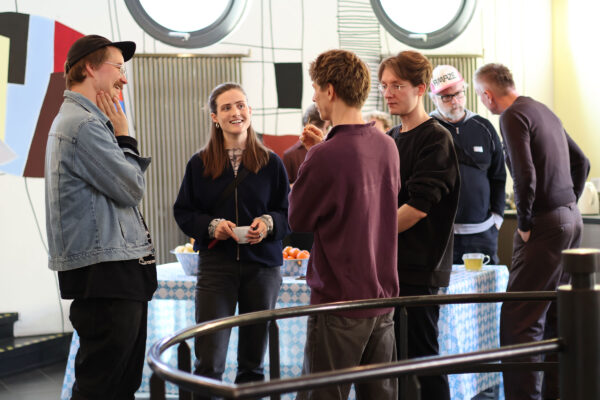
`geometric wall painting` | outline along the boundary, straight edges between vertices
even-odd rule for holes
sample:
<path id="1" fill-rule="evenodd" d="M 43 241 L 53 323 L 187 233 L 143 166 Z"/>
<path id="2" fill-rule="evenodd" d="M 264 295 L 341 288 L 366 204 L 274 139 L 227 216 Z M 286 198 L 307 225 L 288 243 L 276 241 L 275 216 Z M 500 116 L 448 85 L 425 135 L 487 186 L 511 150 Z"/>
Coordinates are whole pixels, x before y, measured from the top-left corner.
<path id="1" fill-rule="evenodd" d="M 29 151 L 23 176 L 32 177 L 44 177 L 44 166 L 46 145 L 49 131 L 52 123 L 62 104 L 63 93 L 65 89 L 65 80 L 63 72 L 55 72 L 50 75 L 50 79 L 44 100 L 41 109 Z"/>
<path id="2" fill-rule="evenodd" d="M 274 63 L 278 104 L 278 108 L 293 109 L 301 109 L 303 82 L 302 67 L 302 63 Z"/>
<path id="3" fill-rule="evenodd" d="M 10 41 L 9 37 L 0 36 L 0 165 L 14 159 L 17 155 L 4 143 L 5 135 L 6 107 L 6 101 L 8 78 L 8 64 Z"/>
<path id="4" fill-rule="evenodd" d="M 44 17 L 15 13 L 0 13 L 0 35 L 8 37 L 10 41 L 10 50 L 8 60 L 8 78 L 1 78 L 6 85 L 6 91 L 4 107 L 5 115 L 3 123 L 4 131 L 3 145 L 17 156 L 10 161 L 0 159 L 0 171 L 19 176 L 34 177 L 44 177 L 43 167 L 46 142 L 51 122 L 56 115 L 61 104 L 65 87 L 62 71 L 68 49 L 82 34 L 62 24 Z M 15 46 L 13 39 L 21 44 Z"/>
<path id="5" fill-rule="evenodd" d="M 0 35 L 4 36 L 9 38 L 11 43 L 10 54 L 10 61 L 8 83 L 24 84 L 25 79 L 26 53 L 28 38 L 29 15 L 9 12 L 0 14 Z"/>
<path id="6" fill-rule="evenodd" d="M 64 63 L 65 63 L 68 51 L 73 43 L 78 39 L 84 35 L 58 22 L 55 22 L 54 33 L 55 31 L 54 46 L 54 65 L 53 72 L 57 72 L 64 73 Z"/>

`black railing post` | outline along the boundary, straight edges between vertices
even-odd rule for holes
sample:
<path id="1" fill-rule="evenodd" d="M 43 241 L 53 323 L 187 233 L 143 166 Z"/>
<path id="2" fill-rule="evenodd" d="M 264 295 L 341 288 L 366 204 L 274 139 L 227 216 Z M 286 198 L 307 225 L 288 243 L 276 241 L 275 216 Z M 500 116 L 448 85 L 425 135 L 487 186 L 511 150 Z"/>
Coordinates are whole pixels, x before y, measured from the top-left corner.
<path id="1" fill-rule="evenodd" d="M 399 338 L 396 338 L 397 343 L 400 345 L 397 349 L 397 356 L 398 360 L 402 360 L 407 359 L 407 312 L 406 307 L 401 306 L 396 308 L 399 313 L 398 319 L 399 323 L 399 327 L 395 330 L 399 333 Z M 398 378 L 399 399 L 404 400 L 408 398 L 407 396 L 409 392 L 408 388 L 409 382 L 408 375 L 403 375 Z"/>
<path id="2" fill-rule="evenodd" d="M 280 378 L 280 364 L 279 341 L 279 332 L 278 325 L 276 320 L 269 321 L 269 368 L 270 372 L 269 374 L 271 380 Z M 278 394 L 271 395 L 271 400 L 280 400 L 280 395 Z"/>
<path id="3" fill-rule="evenodd" d="M 164 382 L 156 373 L 152 373 L 149 384 L 150 386 L 150 400 L 166 400 L 165 380 Z"/>
<path id="4" fill-rule="evenodd" d="M 187 343 L 184 341 L 179 344 L 177 349 L 178 357 L 178 369 L 187 372 L 191 372 L 191 360 L 190 349 Z M 179 400 L 192 400 L 191 392 L 185 390 L 180 387 L 179 390 Z"/>
<path id="5" fill-rule="evenodd" d="M 559 337 L 563 340 L 563 347 L 559 355 L 560 385 L 560 400 L 577 400 L 600 399 L 600 332 L 600 288 L 595 286 L 595 273 L 598 269 L 598 262 L 600 255 L 600 249 L 572 249 L 563 251 L 562 259 L 565 271 L 571 274 L 571 285 L 566 285 L 559 287 L 557 296 L 558 304 Z"/>

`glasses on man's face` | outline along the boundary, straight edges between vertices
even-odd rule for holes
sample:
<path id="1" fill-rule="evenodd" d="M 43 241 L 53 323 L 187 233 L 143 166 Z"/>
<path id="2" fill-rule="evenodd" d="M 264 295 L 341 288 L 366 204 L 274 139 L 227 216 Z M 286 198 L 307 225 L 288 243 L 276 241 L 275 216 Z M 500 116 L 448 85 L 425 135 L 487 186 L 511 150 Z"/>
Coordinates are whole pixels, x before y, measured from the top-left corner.
<path id="1" fill-rule="evenodd" d="M 108 64 L 114 66 L 119 69 L 121 75 L 125 77 L 126 75 L 126 73 L 125 64 L 120 64 L 106 61 L 103 63 Z"/>
<path id="2" fill-rule="evenodd" d="M 465 94 L 465 90 L 464 89 L 460 91 L 453 94 L 439 95 L 438 95 L 444 103 L 450 103 L 455 97 L 458 101 L 463 99 Z"/>
<path id="3" fill-rule="evenodd" d="M 391 84 L 389 85 L 380 83 L 379 85 L 378 83 L 378 89 L 383 95 L 389 88 L 390 93 L 394 94 L 392 93 L 400 92 L 407 85 L 399 84 Z"/>

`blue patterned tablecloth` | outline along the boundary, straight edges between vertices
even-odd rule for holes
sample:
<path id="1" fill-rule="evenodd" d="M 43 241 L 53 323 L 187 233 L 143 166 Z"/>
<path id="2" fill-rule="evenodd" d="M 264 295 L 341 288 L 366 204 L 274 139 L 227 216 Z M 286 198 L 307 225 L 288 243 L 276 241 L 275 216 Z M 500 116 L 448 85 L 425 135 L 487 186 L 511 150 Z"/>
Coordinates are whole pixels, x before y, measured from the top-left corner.
<path id="1" fill-rule="evenodd" d="M 459 304 L 440 307 L 439 334 L 440 349 L 442 354 L 454 354 L 499 347 L 499 324 L 500 304 Z M 194 324 L 194 299 L 195 277 L 185 275 L 178 262 L 158 266 L 159 286 L 152 300 L 149 304 L 147 348 L 158 340 L 179 330 Z M 442 290 L 443 293 L 454 294 L 498 292 L 505 291 L 508 278 L 508 272 L 505 266 L 484 266 L 480 272 L 465 271 L 463 266 L 454 266 L 449 287 Z M 278 321 L 280 332 L 281 376 L 297 376 L 301 374 L 306 328 L 306 317 Z M 470 399 L 483 390 L 500 383 L 501 377 L 499 373 L 465 374 L 448 376 L 453 400 Z M 293 277 L 284 277 L 276 308 L 290 307 L 308 304 L 310 297 L 310 289 L 304 280 L 298 280 Z M 62 400 L 69 400 L 74 379 L 74 360 L 79 344 L 79 338 L 74 331 L 61 396 Z M 237 327 L 232 330 L 227 360 L 227 368 L 223 380 L 234 382 L 236 369 Z M 138 393 L 147 393 L 149 389 L 149 379 L 151 371 L 146 363 L 142 384 Z M 176 368 L 176 356 L 175 349 L 170 349 L 162 357 Z M 177 393 L 177 387 L 167 383 L 167 393 L 173 394 Z M 283 399 L 294 399 L 294 394 L 282 396 Z"/>

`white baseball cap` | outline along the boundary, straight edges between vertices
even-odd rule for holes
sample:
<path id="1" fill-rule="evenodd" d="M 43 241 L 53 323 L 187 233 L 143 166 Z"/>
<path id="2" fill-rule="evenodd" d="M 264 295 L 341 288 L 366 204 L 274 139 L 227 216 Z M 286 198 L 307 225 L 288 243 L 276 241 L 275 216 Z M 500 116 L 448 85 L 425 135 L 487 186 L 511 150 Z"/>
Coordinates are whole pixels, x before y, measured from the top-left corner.
<path id="1" fill-rule="evenodd" d="M 458 70 L 454 67 L 450 65 L 439 65 L 433 70 L 432 81 L 431 79 L 430 89 L 433 94 L 436 94 L 455 84 L 463 82 L 464 80 L 462 76 Z"/>

